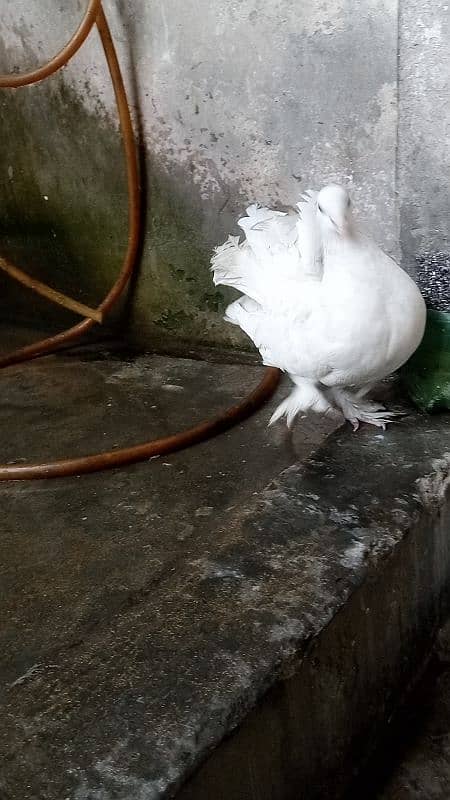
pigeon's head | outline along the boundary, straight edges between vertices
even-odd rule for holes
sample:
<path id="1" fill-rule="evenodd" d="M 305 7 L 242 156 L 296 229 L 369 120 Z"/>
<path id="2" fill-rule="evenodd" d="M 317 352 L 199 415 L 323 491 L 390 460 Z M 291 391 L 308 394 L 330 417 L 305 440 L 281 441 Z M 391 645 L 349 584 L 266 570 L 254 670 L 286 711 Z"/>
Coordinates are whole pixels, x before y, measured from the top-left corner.
<path id="1" fill-rule="evenodd" d="M 323 231 L 328 233 L 332 232 L 341 236 L 345 236 L 351 232 L 352 224 L 352 213 L 350 196 L 345 188 L 337 185 L 328 185 L 321 190 L 317 197 L 317 212 L 319 223 Z"/>

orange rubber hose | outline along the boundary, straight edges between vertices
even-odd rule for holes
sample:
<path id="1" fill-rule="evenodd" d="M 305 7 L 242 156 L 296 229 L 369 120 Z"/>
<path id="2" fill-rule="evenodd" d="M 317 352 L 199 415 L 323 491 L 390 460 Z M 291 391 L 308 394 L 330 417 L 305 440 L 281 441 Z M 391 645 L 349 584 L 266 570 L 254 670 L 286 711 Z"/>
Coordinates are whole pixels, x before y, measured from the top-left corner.
<path id="1" fill-rule="evenodd" d="M 215 418 L 174 435 L 117 450 L 80 457 L 41 463 L 18 465 L 0 465 L 0 481 L 37 479 L 72 476 L 126 465 L 186 448 L 223 432 L 252 414 L 272 395 L 278 385 L 280 373 L 277 369 L 269 368 L 258 386 L 243 402 L 228 409 Z M 90 2 L 88 11 L 94 6 L 98 8 L 96 21 L 114 89 L 125 152 L 127 172 L 129 233 L 127 249 L 121 271 L 113 286 L 98 308 L 103 315 L 107 314 L 114 306 L 126 287 L 135 267 L 141 232 L 141 201 L 137 155 L 130 113 L 123 80 L 114 45 L 106 18 L 98 0 L 97 4 Z M 60 348 L 76 341 L 96 323 L 91 319 L 86 319 L 67 330 L 17 350 L 0 358 L 0 368 L 2 368 L 53 353 Z M 66 62 L 61 60 L 61 53 L 65 52 L 68 61 L 83 40 L 74 48 L 72 39 L 63 51 L 43 68 L 47 71 L 33 80 L 28 78 L 35 73 L 29 73 L 8 84 L 2 83 L 5 78 L 0 78 L 0 86 L 23 86 L 52 74 Z M 86 22 L 86 16 L 74 37 L 79 37 L 81 28 Z M 90 31 L 84 27 L 84 39 Z"/>
<path id="2" fill-rule="evenodd" d="M 20 74 L 0 75 L 0 88 L 20 88 L 24 86 L 36 83 L 52 75 L 62 67 L 65 66 L 82 45 L 88 36 L 95 22 L 101 6 L 101 0 L 89 0 L 85 14 L 77 30 L 65 47 L 52 59 L 42 66 L 28 72 Z"/>
<path id="3" fill-rule="evenodd" d="M 85 41 L 93 26 L 100 8 L 100 0 L 89 0 L 84 16 L 78 28 L 66 46 L 52 59 L 42 66 L 27 73 L 0 75 L 0 88 L 19 88 L 42 80 L 52 75 L 61 67 L 68 63 Z M 100 311 L 94 310 L 83 304 L 69 297 L 39 281 L 34 280 L 28 275 L 4 259 L 0 259 L 0 267 L 16 280 L 52 302 L 69 309 L 83 317 L 90 317 L 98 323 L 102 323 L 102 315 Z"/>
<path id="4" fill-rule="evenodd" d="M 102 313 L 97 309 L 93 309 L 85 304 L 67 296 L 36 279 L 31 277 L 25 272 L 14 265 L 2 256 L 0 256 L 0 269 L 27 288 L 51 301 L 72 311 L 80 316 L 90 318 L 101 324 L 102 320 Z"/>
<path id="5" fill-rule="evenodd" d="M 18 465 L 0 465 L 0 480 L 24 480 L 73 476 L 104 470 L 139 462 L 178 451 L 217 435 L 246 419 L 260 407 L 263 401 L 271 395 L 277 387 L 279 379 L 279 370 L 270 368 L 265 371 L 263 379 L 253 392 L 241 403 L 228 409 L 217 417 L 173 435 L 125 448 L 82 457 L 66 459 L 45 463 Z"/>
<path id="6" fill-rule="evenodd" d="M 133 272 L 140 240 L 141 202 L 137 156 L 130 113 L 121 71 L 107 21 L 101 6 L 96 20 L 114 89 L 124 146 L 127 171 L 129 232 L 127 249 L 121 271 L 114 285 L 99 307 L 103 317 L 112 309 L 124 290 Z M 56 350 L 78 340 L 81 336 L 92 328 L 95 323 L 92 319 L 86 319 L 76 325 L 60 333 L 19 349 L 5 356 L 0 357 L 0 368 L 6 367 L 52 353 Z"/>

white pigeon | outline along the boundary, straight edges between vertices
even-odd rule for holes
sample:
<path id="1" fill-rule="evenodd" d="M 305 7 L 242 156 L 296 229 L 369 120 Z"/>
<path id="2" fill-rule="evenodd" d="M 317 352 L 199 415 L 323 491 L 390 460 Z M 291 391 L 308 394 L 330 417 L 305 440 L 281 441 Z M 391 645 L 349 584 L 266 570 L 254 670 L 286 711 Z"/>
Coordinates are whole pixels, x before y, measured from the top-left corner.
<path id="1" fill-rule="evenodd" d="M 251 205 L 238 223 L 245 233 L 244 241 L 232 236 L 215 250 L 211 261 L 214 284 L 236 287 L 243 295 L 226 309 L 225 319 L 241 327 L 259 349 L 264 364 L 287 372 L 296 387 L 278 407 L 270 419 L 271 424 L 285 415 L 289 427 L 298 413 L 340 411 L 356 431 L 362 421 L 384 429 L 396 415 L 365 397 L 374 385 L 398 369 L 413 354 L 423 338 L 426 315 L 425 303 L 415 283 L 401 267 L 358 229 L 353 218 L 349 193 L 342 187 L 330 184 L 317 193 L 307 192 L 291 214 Z"/>

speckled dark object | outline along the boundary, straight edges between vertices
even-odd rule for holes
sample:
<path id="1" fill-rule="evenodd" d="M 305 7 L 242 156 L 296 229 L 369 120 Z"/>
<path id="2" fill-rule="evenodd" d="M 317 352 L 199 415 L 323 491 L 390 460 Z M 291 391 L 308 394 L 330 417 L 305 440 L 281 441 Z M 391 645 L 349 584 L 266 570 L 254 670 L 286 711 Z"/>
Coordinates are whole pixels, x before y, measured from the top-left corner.
<path id="1" fill-rule="evenodd" d="M 417 280 L 419 286 L 428 308 L 437 311 L 450 312 L 450 254 L 442 252 L 436 252 L 432 253 L 426 253 L 417 258 L 417 265 L 418 269 Z"/>

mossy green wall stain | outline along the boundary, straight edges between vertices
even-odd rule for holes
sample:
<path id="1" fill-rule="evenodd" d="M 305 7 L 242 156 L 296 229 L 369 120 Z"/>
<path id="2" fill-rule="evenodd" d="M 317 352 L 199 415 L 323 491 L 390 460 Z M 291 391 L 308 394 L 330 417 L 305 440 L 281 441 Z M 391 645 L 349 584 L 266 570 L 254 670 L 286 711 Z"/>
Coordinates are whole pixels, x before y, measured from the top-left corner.
<path id="1" fill-rule="evenodd" d="M 0 252 L 33 275 L 80 300 L 94 305 L 105 295 L 120 269 L 128 241 L 126 175 L 121 139 L 115 121 L 108 118 L 98 103 L 96 113 L 89 113 L 74 92 L 57 76 L 48 82 L 17 91 L 3 90 L 0 96 L 0 171 L 3 187 L 0 196 Z M 222 318 L 224 309 L 233 294 L 213 287 L 209 267 L 209 258 L 215 241 L 202 214 L 202 204 L 183 174 L 170 174 L 145 153 L 146 173 L 143 177 L 146 218 L 143 245 L 138 277 L 126 306 L 126 320 L 131 335 L 145 346 L 183 339 L 189 344 L 206 344 L 249 348 L 249 344 L 237 329 L 225 323 Z M 36 297 L 4 276 L 0 276 L 2 291 L 2 316 L 44 325 L 72 323 L 73 316 Z"/>

